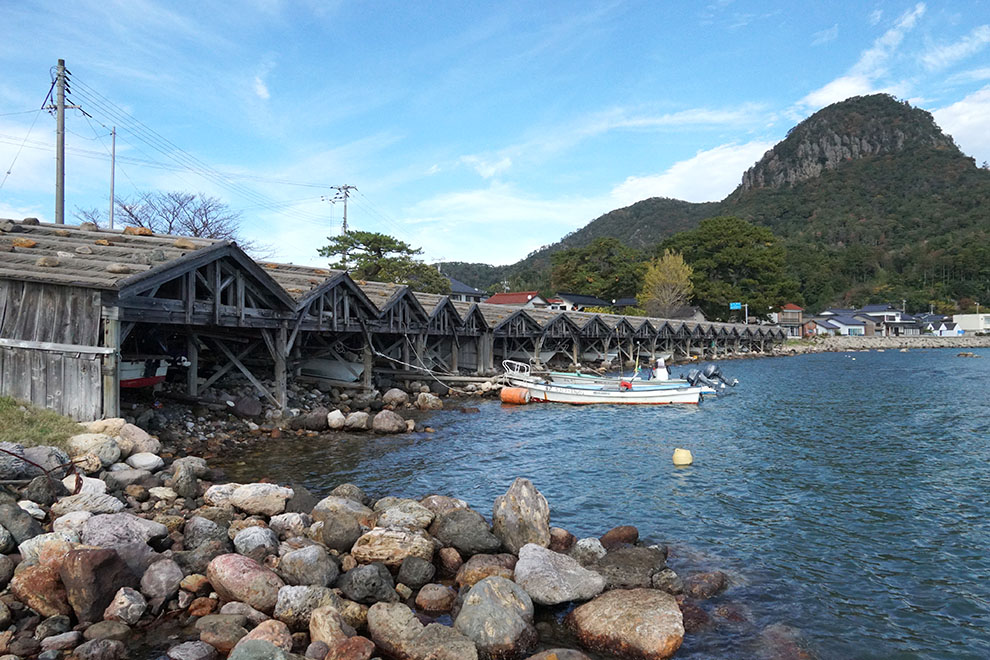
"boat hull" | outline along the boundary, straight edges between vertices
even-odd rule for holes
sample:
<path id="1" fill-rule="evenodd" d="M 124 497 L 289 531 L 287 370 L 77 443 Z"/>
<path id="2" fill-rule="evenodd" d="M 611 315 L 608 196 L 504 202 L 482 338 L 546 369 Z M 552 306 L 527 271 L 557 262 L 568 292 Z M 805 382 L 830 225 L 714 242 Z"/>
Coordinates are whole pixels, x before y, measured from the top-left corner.
<path id="1" fill-rule="evenodd" d="M 603 386 L 616 383 L 616 377 L 609 377 L 563 372 L 549 372 L 549 379 L 554 383 L 562 385 L 574 385 L 595 384 Z M 658 387 L 675 389 L 689 387 L 689 383 L 685 380 L 680 379 L 662 380 L 644 380 L 636 378 L 623 379 L 632 385 L 633 389 L 637 389 L 645 387 Z M 717 389 L 701 385 L 702 395 L 718 395 Z"/>
<path id="2" fill-rule="evenodd" d="M 690 387 L 681 387 L 677 388 L 641 386 L 637 388 L 623 389 L 612 389 L 596 385 L 561 385 L 514 377 L 506 379 L 512 387 L 526 388 L 530 393 L 530 400 L 555 403 L 584 404 L 664 405 L 671 404 L 697 404 L 701 401 L 702 388 Z"/>

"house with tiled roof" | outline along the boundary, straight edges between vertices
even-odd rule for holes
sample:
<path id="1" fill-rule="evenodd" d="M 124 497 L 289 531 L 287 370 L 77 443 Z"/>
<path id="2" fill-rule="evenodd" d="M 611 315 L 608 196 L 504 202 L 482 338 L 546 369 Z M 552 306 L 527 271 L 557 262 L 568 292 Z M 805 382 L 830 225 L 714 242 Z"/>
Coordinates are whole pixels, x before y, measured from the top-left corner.
<path id="1" fill-rule="evenodd" d="M 525 291 L 521 292 L 499 292 L 483 302 L 490 304 L 517 306 L 521 307 L 542 309 L 547 307 L 547 301 L 541 297 L 537 291 Z"/>
<path id="2" fill-rule="evenodd" d="M 452 277 L 448 277 L 451 289 L 449 296 L 452 301 L 465 302 L 482 302 L 488 297 L 487 293 L 477 289 Z"/>
<path id="3" fill-rule="evenodd" d="M 582 311 L 589 307 L 610 307 L 611 303 L 594 296 L 574 293 L 558 292 L 555 297 L 561 301 L 563 311 Z"/>

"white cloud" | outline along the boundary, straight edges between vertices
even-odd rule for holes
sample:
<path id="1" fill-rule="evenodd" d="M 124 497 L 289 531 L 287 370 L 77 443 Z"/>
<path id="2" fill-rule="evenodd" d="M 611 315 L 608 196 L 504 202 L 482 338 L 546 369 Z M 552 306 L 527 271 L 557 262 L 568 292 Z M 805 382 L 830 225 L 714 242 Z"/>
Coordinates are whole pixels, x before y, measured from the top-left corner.
<path id="1" fill-rule="evenodd" d="M 255 76 L 253 88 L 255 95 L 264 100 L 268 100 L 270 97 L 270 93 L 265 83 L 260 76 Z"/>
<path id="2" fill-rule="evenodd" d="M 830 28 L 816 32 L 813 36 L 812 45 L 814 46 L 821 45 L 833 41 L 838 37 L 839 27 L 837 23 Z"/>
<path id="3" fill-rule="evenodd" d="M 481 176 L 486 179 L 494 177 L 508 170 L 512 166 L 512 161 L 510 157 L 506 156 L 496 159 L 475 155 L 469 155 L 460 157 L 460 162 L 464 163 L 472 168 Z"/>
<path id="4" fill-rule="evenodd" d="M 986 67 L 960 72 L 949 77 L 948 82 L 953 83 L 969 83 L 990 80 L 990 67 Z"/>
<path id="5" fill-rule="evenodd" d="M 743 144 L 727 144 L 699 152 L 692 158 L 676 163 L 661 174 L 628 178 L 612 190 L 611 196 L 617 207 L 625 206 L 650 197 L 668 197 L 696 202 L 721 200 L 739 184 L 742 173 L 762 157 L 765 152 L 773 146 L 772 142 L 754 141 Z"/>
<path id="6" fill-rule="evenodd" d="M 908 32 L 913 29 L 917 22 L 926 11 L 926 6 L 919 2 L 915 7 L 901 15 L 893 26 L 876 39 L 871 47 L 863 52 L 857 61 L 846 74 L 831 81 L 822 87 L 809 93 L 799 101 L 798 105 L 814 110 L 853 96 L 881 92 L 904 94 L 907 87 L 902 83 L 890 83 L 882 86 L 878 81 L 887 74 L 888 61 L 900 46 Z"/>
<path id="7" fill-rule="evenodd" d="M 963 151 L 976 159 L 978 163 L 990 160 L 990 86 L 987 86 L 944 108 L 932 111 L 936 121 L 941 128 L 952 136 Z"/>
<path id="8" fill-rule="evenodd" d="M 868 19 L 869 24 L 873 26 L 878 25 L 882 19 L 883 15 L 883 10 L 879 9 L 875 9 L 869 14 Z"/>
<path id="9" fill-rule="evenodd" d="M 957 62 L 967 58 L 983 50 L 990 42 L 990 25 L 982 25 L 976 27 L 966 36 L 955 43 L 934 47 L 922 55 L 921 60 L 925 67 L 931 71 L 943 69 Z"/>

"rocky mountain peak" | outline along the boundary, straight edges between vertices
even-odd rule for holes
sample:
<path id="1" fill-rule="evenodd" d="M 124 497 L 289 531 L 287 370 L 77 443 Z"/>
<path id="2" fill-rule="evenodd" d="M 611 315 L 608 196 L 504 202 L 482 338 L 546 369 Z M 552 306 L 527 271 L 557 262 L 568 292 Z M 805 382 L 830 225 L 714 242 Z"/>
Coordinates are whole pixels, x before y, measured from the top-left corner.
<path id="1" fill-rule="evenodd" d="M 834 169 L 846 162 L 862 158 L 896 153 L 917 148 L 933 148 L 960 153 L 952 138 L 941 131 L 929 113 L 885 94 L 849 98 L 818 111 L 793 128 L 785 139 L 770 150 L 744 174 L 740 187 L 742 191 L 761 188 L 776 188 L 821 176 L 825 171 Z"/>

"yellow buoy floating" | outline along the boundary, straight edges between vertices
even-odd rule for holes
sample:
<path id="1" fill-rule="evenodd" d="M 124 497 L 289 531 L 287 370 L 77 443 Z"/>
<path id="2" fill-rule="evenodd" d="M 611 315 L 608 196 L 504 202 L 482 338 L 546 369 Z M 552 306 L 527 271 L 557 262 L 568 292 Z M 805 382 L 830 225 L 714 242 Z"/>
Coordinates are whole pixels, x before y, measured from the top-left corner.
<path id="1" fill-rule="evenodd" d="M 673 455 L 673 463 L 677 466 L 685 466 L 693 464 L 693 457 L 690 450 L 681 448 L 676 448 Z"/>

